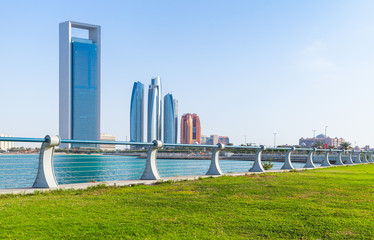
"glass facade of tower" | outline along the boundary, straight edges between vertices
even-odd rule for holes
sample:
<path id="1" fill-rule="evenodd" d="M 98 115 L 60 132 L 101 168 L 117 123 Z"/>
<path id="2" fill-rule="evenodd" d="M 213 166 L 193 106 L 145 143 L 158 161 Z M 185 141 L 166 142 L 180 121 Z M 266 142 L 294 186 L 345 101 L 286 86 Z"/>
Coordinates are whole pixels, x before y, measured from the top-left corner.
<path id="1" fill-rule="evenodd" d="M 177 99 L 173 99 L 174 115 L 174 121 L 175 131 L 174 129 L 175 137 L 175 142 L 173 143 L 177 143 L 178 139 L 178 101 Z"/>
<path id="2" fill-rule="evenodd" d="M 176 125 L 175 118 L 175 111 L 173 98 L 171 94 L 167 94 L 164 98 L 164 142 L 167 143 L 175 143 L 175 123 Z"/>
<path id="3" fill-rule="evenodd" d="M 151 85 L 149 86 L 148 95 L 148 114 L 147 119 L 148 117 L 147 124 L 147 141 L 150 142 L 154 140 L 161 140 L 161 113 L 162 109 L 161 102 L 161 82 L 160 77 L 156 77 L 151 80 Z"/>
<path id="4" fill-rule="evenodd" d="M 72 77 L 71 88 L 71 139 L 93 140 L 97 140 L 98 132 L 98 127 L 97 129 L 98 121 L 98 90 L 97 67 L 97 46 L 90 40 L 73 38 L 71 44 L 72 53 L 71 66 L 71 73 Z M 85 144 L 72 144 L 72 147 L 96 147 L 95 145 Z"/>
<path id="5" fill-rule="evenodd" d="M 131 100 L 130 113 L 130 141 L 137 142 L 143 142 L 144 140 L 144 86 L 143 84 L 139 82 L 135 82 L 133 87 Z"/>

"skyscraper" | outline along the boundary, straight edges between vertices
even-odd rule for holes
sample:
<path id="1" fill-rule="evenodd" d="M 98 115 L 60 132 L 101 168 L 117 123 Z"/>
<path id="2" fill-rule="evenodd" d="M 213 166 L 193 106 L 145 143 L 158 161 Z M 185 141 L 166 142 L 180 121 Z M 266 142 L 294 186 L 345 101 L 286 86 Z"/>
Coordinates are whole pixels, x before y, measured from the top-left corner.
<path id="1" fill-rule="evenodd" d="M 177 143 L 178 139 L 178 101 L 177 99 L 173 99 L 174 112 L 174 116 L 175 132 L 174 131 L 175 135 L 175 143 Z"/>
<path id="2" fill-rule="evenodd" d="M 100 83 L 101 41 L 100 26 L 82 23 L 68 21 L 59 24 L 59 127 L 60 137 L 64 139 L 100 140 Z M 76 28 L 88 30 L 88 39 L 76 38 L 72 37 L 71 32 L 71 28 Z M 78 144 L 72 144 L 72 147 L 98 147 L 94 145 Z M 61 144 L 60 147 L 69 147 L 69 144 Z"/>
<path id="3" fill-rule="evenodd" d="M 144 85 L 138 81 L 139 82 L 135 82 L 133 87 L 131 100 L 130 113 L 130 141 L 135 142 L 143 142 L 144 140 Z"/>
<path id="4" fill-rule="evenodd" d="M 161 100 L 161 80 L 159 76 L 156 77 L 151 80 L 151 85 L 149 85 L 148 98 L 148 114 L 147 119 L 148 117 L 147 126 L 147 138 L 148 142 L 150 142 L 154 140 L 161 140 L 161 113 L 162 109 Z"/>
<path id="5" fill-rule="evenodd" d="M 176 143 L 177 132 L 176 124 L 177 126 L 177 107 L 174 105 L 178 102 L 173 98 L 172 94 L 168 93 L 170 94 L 165 95 L 164 100 L 164 142 L 167 143 Z"/>
<path id="6" fill-rule="evenodd" d="M 187 113 L 189 114 L 184 114 L 181 119 L 181 144 L 200 144 L 201 142 L 201 129 L 200 120 L 197 114 L 191 114 Z"/>

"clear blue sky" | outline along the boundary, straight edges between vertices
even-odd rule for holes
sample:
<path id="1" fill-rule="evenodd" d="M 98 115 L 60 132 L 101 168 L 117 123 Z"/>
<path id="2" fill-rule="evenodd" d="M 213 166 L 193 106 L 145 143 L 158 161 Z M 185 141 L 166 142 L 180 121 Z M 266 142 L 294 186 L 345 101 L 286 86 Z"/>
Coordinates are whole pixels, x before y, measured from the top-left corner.
<path id="1" fill-rule="evenodd" d="M 297 144 L 300 137 L 311 137 L 313 128 L 320 134 L 328 126 L 328 136 L 341 137 L 359 145 L 374 144 L 374 114 L 371 110 L 373 100 L 374 78 L 374 1 L 315 1 L 283 1 L 275 0 L 253 1 L 178 1 L 0 1 L 0 133 L 29 137 L 42 137 L 47 134 L 58 134 L 58 23 L 69 20 L 102 25 L 102 132 L 114 134 L 119 140 L 124 140 L 129 134 L 129 107 L 133 81 L 142 81 L 147 87 L 152 76 L 160 75 L 162 79 L 163 94 L 170 92 L 179 100 L 179 114 L 190 112 L 200 115 L 203 135 L 217 134 L 229 136 L 235 144 L 243 143 L 245 134 L 248 142 L 273 145 L 273 132 L 277 132 L 277 144 Z"/>

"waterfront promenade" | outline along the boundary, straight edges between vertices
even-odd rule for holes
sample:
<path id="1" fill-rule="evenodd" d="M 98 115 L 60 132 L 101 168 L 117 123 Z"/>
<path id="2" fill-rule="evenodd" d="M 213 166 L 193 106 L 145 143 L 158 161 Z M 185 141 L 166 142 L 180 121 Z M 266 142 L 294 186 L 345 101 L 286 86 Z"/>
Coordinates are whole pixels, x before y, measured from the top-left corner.
<path id="1" fill-rule="evenodd" d="M 293 170 L 297 168 L 312 169 L 321 166 L 327 167 L 336 166 L 370 163 L 374 162 L 372 151 L 346 151 L 342 149 L 329 149 L 282 147 L 272 148 L 264 146 L 226 146 L 222 144 L 212 145 L 166 144 L 156 140 L 150 143 L 138 142 L 103 141 L 94 141 L 61 139 L 57 136 L 47 136 L 43 138 L 0 138 L 0 141 L 29 142 L 38 142 L 42 143 L 39 155 L 6 155 L 0 158 L 0 189 L 6 189 L 32 187 L 36 189 L 45 188 L 53 189 L 70 184 L 78 184 L 94 182 L 107 182 L 132 180 L 161 180 L 167 177 L 180 177 L 205 175 L 209 176 L 213 175 L 218 176 L 231 173 L 241 173 L 245 172 L 260 173 L 268 171 L 264 166 L 264 156 L 269 155 L 274 158 L 274 151 L 278 151 L 278 157 L 283 156 L 283 162 L 274 162 L 273 170 Z M 104 144 L 141 146 L 147 148 L 147 159 L 140 159 L 135 156 L 101 156 L 79 155 L 54 156 L 55 149 L 60 143 L 99 144 Z M 157 152 L 164 147 L 169 148 L 187 147 L 193 149 L 208 148 L 211 152 L 211 160 L 196 160 L 158 159 Z M 243 160 L 220 160 L 221 153 L 229 151 L 250 151 L 255 160 L 250 161 L 248 153 Z M 302 156 L 306 158 L 304 162 L 295 161 L 294 156 Z M 334 162 L 330 156 L 336 157 Z"/>

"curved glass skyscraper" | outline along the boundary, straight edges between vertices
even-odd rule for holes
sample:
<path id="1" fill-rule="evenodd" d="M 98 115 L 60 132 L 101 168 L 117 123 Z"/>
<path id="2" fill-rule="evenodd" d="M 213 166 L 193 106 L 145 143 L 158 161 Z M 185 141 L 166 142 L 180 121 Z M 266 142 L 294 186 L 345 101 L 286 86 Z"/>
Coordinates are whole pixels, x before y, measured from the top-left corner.
<path id="1" fill-rule="evenodd" d="M 133 87 L 131 100 L 130 113 L 130 141 L 135 142 L 143 142 L 144 140 L 144 85 L 138 81 L 139 82 L 135 82 Z"/>
<path id="2" fill-rule="evenodd" d="M 149 85 L 148 96 L 148 114 L 147 119 L 148 117 L 147 126 L 147 141 L 150 142 L 154 140 L 161 140 L 161 113 L 162 109 L 161 100 L 161 80 L 159 76 L 156 77 L 151 80 L 151 85 Z"/>
<path id="3" fill-rule="evenodd" d="M 167 143 L 177 143 L 177 132 L 176 132 L 178 119 L 177 118 L 177 106 L 175 106 L 177 102 L 173 97 L 172 94 L 166 94 L 164 98 L 164 142 Z"/>
<path id="4" fill-rule="evenodd" d="M 173 99 L 174 115 L 174 120 L 175 132 L 174 130 L 175 136 L 175 143 L 179 142 L 178 141 L 178 101 L 177 99 Z"/>

